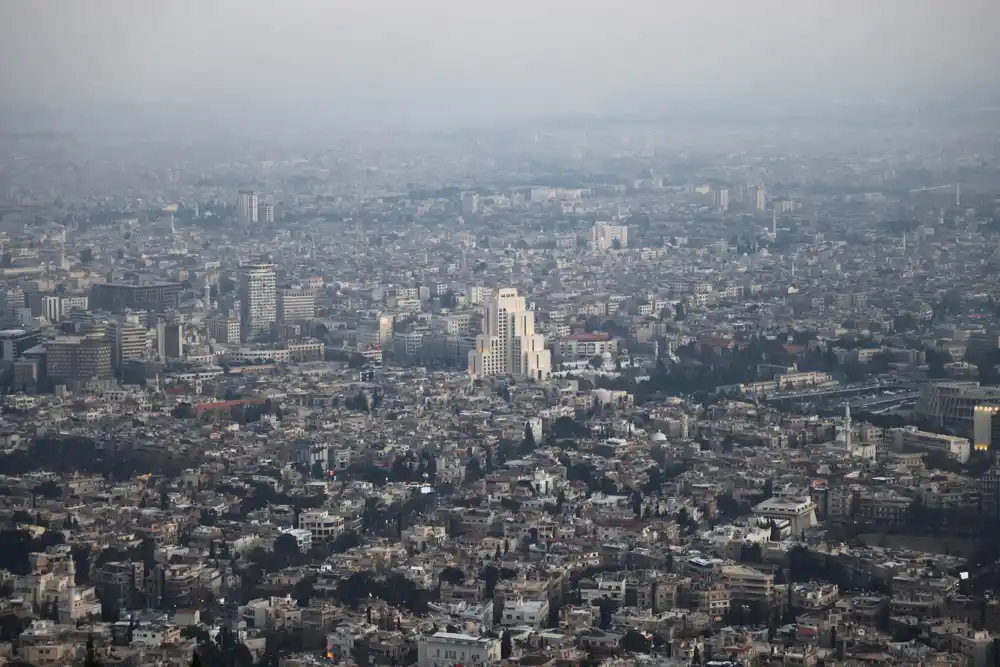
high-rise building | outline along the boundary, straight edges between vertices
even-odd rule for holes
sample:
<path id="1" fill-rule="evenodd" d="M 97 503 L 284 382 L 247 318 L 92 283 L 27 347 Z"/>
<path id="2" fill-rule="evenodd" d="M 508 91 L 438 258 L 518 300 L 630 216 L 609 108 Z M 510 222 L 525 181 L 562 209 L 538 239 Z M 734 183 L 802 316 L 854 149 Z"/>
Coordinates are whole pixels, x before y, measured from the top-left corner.
<path id="1" fill-rule="evenodd" d="M 268 203 L 261 203 L 258 208 L 258 221 L 262 224 L 273 224 L 275 221 L 275 205 Z"/>
<path id="2" fill-rule="evenodd" d="M 503 288 L 498 290 L 493 298 L 484 308 L 484 333 L 477 336 L 475 349 L 470 351 L 468 359 L 468 374 L 473 377 L 483 377 L 508 375 L 538 380 L 547 380 L 551 372 L 551 355 L 545 344 L 544 335 L 535 333 L 534 312 L 526 308 L 525 300 L 514 288 Z"/>
<path id="3" fill-rule="evenodd" d="M 241 191 L 238 196 L 237 203 L 237 216 L 238 222 L 244 225 L 256 225 L 259 220 L 259 198 L 256 192 L 249 191 Z"/>
<path id="4" fill-rule="evenodd" d="M 44 296 L 40 298 L 41 308 L 41 316 L 52 323 L 56 323 L 62 319 L 62 299 L 57 296 Z"/>
<path id="5" fill-rule="evenodd" d="M 241 332 L 244 338 L 248 340 L 269 331 L 272 324 L 277 321 L 277 301 L 275 268 L 273 264 L 255 263 L 244 265 L 241 269 L 240 299 L 241 307 Z"/>
<path id="6" fill-rule="evenodd" d="M 462 213 L 469 214 L 479 213 L 480 208 L 480 197 L 478 193 L 474 192 L 463 192 L 460 197 Z"/>
<path id="7" fill-rule="evenodd" d="M 278 291 L 278 321 L 284 323 L 313 319 L 315 315 L 315 292 L 309 289 L 293 288 L 288 288 Z"/>
<path id="8" fill-rule="evenodd" d="M 184 342 L 183 337 L 183 324 L 174 322 L 159 321 L 157 325 L 157 349 L 159 360 L 164 361 L 170 359 L 178 359 L 183 357 Z"/>
<path id="9" fill-rule="evenodd" d="M 37 330 L 13 329 L 9 329 L 0 331 L 0 360 L 12 362 L 19 358 L 27 350 L 38 345 L 41 341 L 41 332 Z"/>
<path id="10" fill-rule="evenodd" d="M 729 192 L 728 188 L 721 188 L 713 190 L 713 197 L 715 206 L 722 211 L 728 211 L 729 205 Z"/>
<path id="11" fill-rule="evenodd" d="M 378 344 L 383 348 L 388 348 L 392 340 L 395 320 L 395 316 L 390 314 L 380 314 L 378 317 L 378 335 L 379 339 Z"/>
<path id="12" fill-rule="evenodd" d="M 627 225 L 619 225 L 608 222 L 596 222 L 592 229 L 592 249 L 602 251 L 614 249 L 625 249 L 628 245 L 628 229 Z"/>
<path id="13" fill-rule="evenodd" d="M 118 313 L 123 312 L 127 309 L 136 310 L 163 310 L 177 307 L 183 287 L 182 283 L 163 283 L 146 284 L 97 284 L 92 287 L 89 302 L 90 309 L 103 310 Z"/>
<path id="14" fill-rule="evenodd" d="M 47 375 L 57 381 L 90 381 L 109 380 L 112 376 L 112 343 L 95 336 L 60 336 L 45 344 Z"/>
<path id="15" fill-rule="evenodd" d="M 113 345 L 113 364 L 115 368 L 119 367 L 124 359 L 142 359 L 149 356 L 149 340 L 146 328 L 133 323 L 111 322 L 105 330 L 105 337 Z"/>
<path id="16" fill-rule="evenodd" d="M 757 211 L 765 211 L 767 206 L 766 192 L 762 186 L 752 186 L 749 190 L 749 203 L 752 208 Z"/>
<path id="17" fill-rule="evenodd" d="M 976 451 L 990 451 L 1000 448 L 1000 405 L 992 405 L 983 404 L 975 406 L 973 413 L 973 446 Z"/>

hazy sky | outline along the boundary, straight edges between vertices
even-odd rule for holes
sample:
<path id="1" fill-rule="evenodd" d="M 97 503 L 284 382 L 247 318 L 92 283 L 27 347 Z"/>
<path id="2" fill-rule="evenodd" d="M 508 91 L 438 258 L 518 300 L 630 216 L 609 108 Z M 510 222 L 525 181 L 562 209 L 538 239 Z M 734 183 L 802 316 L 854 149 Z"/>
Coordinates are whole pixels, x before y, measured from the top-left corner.
<path id="1" fill-rule="evenodd" d="M 13 0 L 0 0 L 0 97 L 7 101 L 68 105 L 129 102 L 177 105 L 219 110 L 263 109 L 309 119 L 349 116 L 441 118 L 461 122 L 538 114 L 615 110 L 709 97 L 756 102 L 771 99 L 902 99 L 1000 87 L 1000 42 L 993 34 L 1000 21 L 1000 0 Z"/>

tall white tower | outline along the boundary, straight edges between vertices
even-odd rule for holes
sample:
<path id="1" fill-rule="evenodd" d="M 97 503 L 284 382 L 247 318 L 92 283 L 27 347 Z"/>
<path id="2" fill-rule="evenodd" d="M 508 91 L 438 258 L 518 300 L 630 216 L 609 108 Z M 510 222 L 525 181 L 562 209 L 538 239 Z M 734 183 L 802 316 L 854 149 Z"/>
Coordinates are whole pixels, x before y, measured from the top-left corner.
<path id="1" fill-rule="evenodd" d="M 955 195 L 955 204 L 956 208 L 961 207 L 961 191 L 960 184 L 956 184 Z"/>
<path id="2" fill-rule="evenodd" d="M 778 211 L 774 210 L 772 216 L 771 236 L 776 239 L 777 229 L 777 212 Z"/>
<path id="3" fill-rule="evenodd" d="M 849 452 L 852 448 L 852 421 L 849 403 L 845 407 L 844 437 L 845 449 Z"/>
<path id="4" fill-rule="evenodd" d="M 259 198 L 256 192 L 249 191 L 241 191 L 238 196 L 237 205 L 237 213 L 238 221 L 244 225 L 257 225 L 259 218 Z"/>
<path id="5" fill-rule="evenodd" d="M 277 304 L 275 268 L 273 264 L 258 263 L 245 265 L 241 268 L 240 297 L 241 305 L 241 330 L 245 340 L 250 339 L 259 334 L 268 332 L 272 324 L 277 321 Z"/>
<path id="6" fill-rule="evenodd" d="M 211 311 L 212 307 L 211 290 L 211 286 L 207 277 L 206 276 L 203 288 L 203 302 L 205 311 Z"/>
<path id="7" fill-rule="evenodd" d="M 484 377 L 509 375 L 542 381 L 548 379 L 551 373 L 551 352 L 546 348 L 544 335 L 534 332 L 534 312 L 526 308 L 524 297 L 518 295 L 517 290 L 512 288 L 502 288 L 496 291 L 484 307 L 484 333 L 477 336 L 475 349 L 470 351 L 468 370 L 470 377 Z"/>

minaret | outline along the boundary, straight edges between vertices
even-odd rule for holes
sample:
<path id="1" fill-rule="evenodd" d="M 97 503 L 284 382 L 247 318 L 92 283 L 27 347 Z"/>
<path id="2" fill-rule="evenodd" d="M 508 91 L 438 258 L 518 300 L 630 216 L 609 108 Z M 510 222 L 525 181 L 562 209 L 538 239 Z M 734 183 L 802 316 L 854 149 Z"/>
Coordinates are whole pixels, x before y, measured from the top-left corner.
<path id="1" fill-rule="evenodd" d="M 845 447 L 849 452 L 852 448 L 852 421 L 849 403 L 845 407 Z"/>
<path id="2" fill-rule="evenodd" d="M 203 289 L 203 295 L 204 307 L 206 311 L 211 311 L 211 286 L 207 277 L 206 277 Z"/>
<path id="3" fill-rule="evenodd" d="M 777 225 L 777 212 L 774 208 L 772 219 L 771 236 L 776 238 L 777 228 L 776 223 Z"/>

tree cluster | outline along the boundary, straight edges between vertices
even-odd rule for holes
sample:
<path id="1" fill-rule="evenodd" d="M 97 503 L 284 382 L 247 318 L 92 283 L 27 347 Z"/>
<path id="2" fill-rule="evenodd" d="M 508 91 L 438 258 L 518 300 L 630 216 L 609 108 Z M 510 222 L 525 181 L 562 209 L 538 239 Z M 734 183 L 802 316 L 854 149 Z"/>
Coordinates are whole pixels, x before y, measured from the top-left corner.
<path id="1" fill-rule="evenodd" d="M 36 552 L 42 552 L 50 547 L 60 545 L 64 543 L 63 533 L 56 531 L 46 531 L 36 538 L 27 530 L 2 530 L 0 534 L 0 569 L 5 569 L 17 575 L 27 575 L 31 573 L 29 561 L 29 554 Z"/>
<path id="2" fill-rule="evenodd" d="M 417 614 L 426 613 L 430 592 L 420 588 L 407 578 L 397 574 L 380 577 L 369 570 L 353 574 L 339 583 L 333 595 L 339 601 L 352 607 L 356 607 L 363 601 L 373 598 L 377 598 L 397 607 L 403 607 Z"/>

